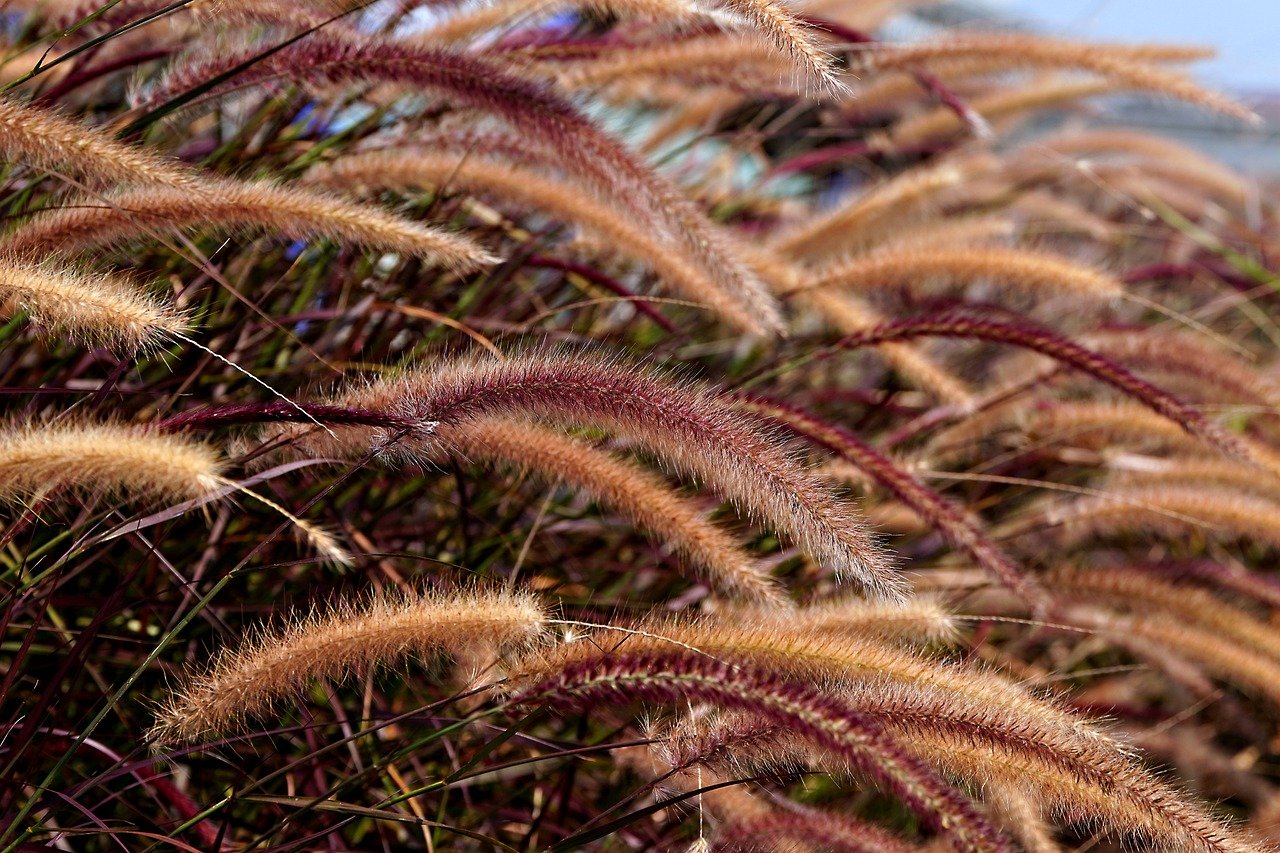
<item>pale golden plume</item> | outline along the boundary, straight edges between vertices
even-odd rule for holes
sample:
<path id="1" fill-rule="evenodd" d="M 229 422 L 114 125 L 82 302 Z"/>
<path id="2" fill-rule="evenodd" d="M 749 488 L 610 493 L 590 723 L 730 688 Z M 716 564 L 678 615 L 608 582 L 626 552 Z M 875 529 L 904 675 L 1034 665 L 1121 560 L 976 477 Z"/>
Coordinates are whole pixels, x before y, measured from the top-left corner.
<path id="1" fill-rule="evenodd" d="M 924 245 L 934 248 L 953 248 L 979 246 L 1000 245 L 1008 242 L 1018 234 L 1018 225 L 1005 214 L 956 215 L 952 214 L 933 218 L 925 218 L 918 222 L 871 235 L 865 250 L 871 252 L 907 249 Z"/>
<path id="2" fill-rule="evenodd" d="M 326 610 L 318 610 L 277 630 L 264 630 L 242 643 L 238 649 L 217 655 L 207 670 L 191 672 L 162 708 L 148 738 L 162 744 L 196 740 L 217 733 L 230 731 L 247 721 L 267 714 L 316 678 L 339 680 L 393 666 L 411 658 L 443 652 L 456 655 L 475 649 L 510 650 L 535 643 L 546 627 L 546 614 L 532 596 L 502 592 L 478 591 L 445 595 L 379 595 L 355 604 L 344 602 Z"/>
<path id="3" fill-rule="evenodd" d="M 1042 512 L 1044 523 L 1060 527 L 1063 541 L 1076 542 L 1092 537 L 1130 535 L 1176 537 L 1181 541 L 1189 534 L 1213 540 L 1242 540 L 1280 548 L 1280 502 L 1242 494 L 1233 490 L 1199 484 L 1194 486 L 1143 486 L 1111 490 L 1104 496 L 1084 498 L 1055 505 Z"/>
<path id="4" fill-rule="evenodd" d="M 1136 656 L 1147 657 L 1146 646 L 1193 662 L 1223 681 L 1236 684 L 1276 705 L 1280 705 L 1280 661 L 1241 644 L 1232 636 L 1216 628 L 1207 629 L 1161 613 L 1114 613 L 1089 604 L 1068 607 L 1063 616 L 1072 623 L 1097 631 L 1120 646 L 1131 647 Z"/>
<path id="5" fill-rule="evenodd" d="M 131 499 L 146 501 L 181 501 L 210 496 L 226 483 L 221 475 L 222 463 L 214 448 L 182 436 L 149 432 L 123 424 L 65 422 L 46 424 L 10 424 L 0 429 L 0 501 L 30 500 L 63 489 L 117 493 Z"/>
<path id="6" fill-rule="evenodd" d="M 196 188 L 159 185 L 114 190 L 103 197 L 89 197 L 49 211 L 9 233 L 0 242 L 0 251 L 21 255 L 57 252 L 73 254 L 184 229 L 197 227 L 262 229 L 295 239 L 328 238 L 386 251 L 399 252 L 459 269 L 471 269 L 495 262 L 494 256 L 467 238 L 412 221 L 374 206 L 358 204 L 314 191 L 280 186 L 265 182 L 240 182 L 224 179 L 201 180 Z"/>
<path id="7" fill-rule="evenodd" d="M 1193 180 L 1208 191 L 1227 199 L 1238 202 L 1250 199 L 1254 192 L 1243 176 L 1215 161 L 1198 151 L 1180 143 L 1146 133 L 1121 129 L 1106 129 L 1063 133 L 1025 145 L 1022 156 L 1031 159 L 1041 158 L 1046 154 L 1075 158 L 1112 157 L 1139 158 L 1144 164 L 1144 168 L 1169 171 Z"/>
<path id="8" fill-rule="evenodd" d="M 852 334 L 875 326 L 884 321 L 884 316 L 865 300 L 855 295 L 830 291 L 800 289 L 812 274 L 797 263 L 793 263 L 771 247 L 755 247 L 745 244 L 742 248 L 751 265 L 775 293 L 798 291 L 791 301 L 815 311 L 836 331 L 842 334 Z M 876 352 L 908 381 L 945 402 L 965 406 L 972 404 L 973 394 L 962 380 L 928 358 L 915 344 L 885 343 L 876 346 Z"/>
<path id="9" fill-rule="evenodd" d="M 1120 282 L 1107 274 L 1061 256 L 1023 248 L 985 247 L 895 247 L 870 252 L 819 270 L 802 288 L 849 288 L 860 293 L 893 288 L 913 288 L 930 281 L 945 281 L 960 285 L 988 281 L 1047 297 L 1064 295 L 1097 301 L 1115 300 L 1125 292 Z"/>
<path id="10" fill-rule="evenodd" d="M 984 786 L 984 802 L 1001 827 L 1005 829 L 1018 841 L 1025 853 L 1063 853 L 1064 847 L 1057 840 L 1053 829 L 1045 816 L 1045 810 L 1036 797 L 1023 786 L 1011 784 L 1002 780 L 990 780 Z"/>
<path id="11" fill-rule="evenodd" d="M 689 622 L 658 620 L 642 624 L 646 637 L 613 630 L 602 631 L 603 638 L 625 642 L 627 648 L 675 646 L 691 647 L 711 656 L 746 660 L 786 676 L 839 683 L 863 683 L 871 685 L 901 684 L 927 688 L 979 705 L 999 706 L 1020 717 L 1028 715 L 1068 737 L 1083 736 L 1088 742 L 1100 737 L 1085 727 L 1083 722 L 1047 700 L 1036 699 L 1016 684 L 993 672 L 964 666 L 946 664 L 854 630 L 817 632 L 796 629 L 784 619 L 758 624 L 736 620 L 730 612 L 726 618 Z"/>
<path id="12" fill-rule="evenodd" d="M 1025 217 L 1025 230 L 1032 234 L 1061 232 L 1082 235 L 1099 242 L 1108 243 L 1121 239 L 1122 227 L 1097 214 L 1079 202 L 1044 189 L 1035 189 L 1020 193 L 1010 204 L 1010 211 Z"/>
<path id="13" fill-rule="evenodd" d="M 1273 626 L 1246 610 L 1229 603 L 1206 589 L 1190 584 L 1163 579 L 1156 571 L 1109 567 L 1095 570 L 1066 569 L 1053 572 L 1047 580 L 1048 585 L 1063 596 L 1096 604 L 1104 600 L 1110 605 L 1143 615 L 1155 615 L 1211 633 L 1219 633 L 1236 644 L 1280 664 L 1280 637 Z"/>
<path id="14" fill-rule="evenodd" d="M 1033 81 L 1026 85 L 999 91 L 972 99 L 968 104 L 975 112 L 992 122 L 1030 112 L 1059 106 L 1093 96 L 1121 91 L 1124 87 L 1111 80 L 1068 80 L 1051 79 Z M 891 129 L 889 133 L 892 143 L 904 146 L 923 143 L 953 135 L 964 130 L 964 122 L 951 108 L 940 106 L 898 122 Z"/>
<path id="15" fill-rule="evenodd" d="M 927 205 L 945 190 L 959 186 L 964 180 L 983 168 L 984 161 L 945 162 L 940 165 L 914 169 L 890 179 L 858 195 L 827 213 L 813 216 L 802 224 L 781 231 L 770 245 L 779 254 L 796 258 L 821 258 L 842 254 L 850 242 L 872 225 L 889 221 L 900 223 L 904 216 Z"/>
<path id="16" fill-rule="evenodd" d="M 0 301 L 9 316 L 18 310 L 25 311 L 35 322 L 75 339 L 108 344 L 130 349 L 142 349 L 163 339 L 166 335 L 183 332 L 187 327 L 187 320 L 172 307 L 126 279 L 110 274 L 57 266 L 51 263 L 26 263 L 19 260 L 0 258 Z"/>
<path id="17" fill-rule="evenodd" d="M 921 595 L 901 605 L 884 604 L 857 599 L 820 601 L 785 615 L 760 613 L 761 618 L 772 618 L 790 630 L 849 636 L 897 642 L 908 645 L 948 644 L 958 637 L 958 628 L 951 612 L 935 597 Z"/>
<path id="18" fill-rule="evenodd" d="M 501 0 L 494 2 L 463 8 L 420 32 L 404 37 L 405 42 L 434 47 L 464 41 L 529 22 L 564 9 L 575 7 L 627 19 L 693 23 L 707 18 L 707 10 L 684 0 L 578 0 L 574 2 L 551 0 Z"/>
<path id="19" fill-rule="evenodd" d="M 676 79 L 692 83 L 802 93 L 806 82 L 785 59 L 753 39 L 732 35 L 715 35 L 633 48 L 606 55 L 570 62 L 553 62 L 545 65 L 545 70 L 561 86 L 568 89 L 593 89 L 631 80 Z"/>
<path id="20" fill-rule="evenodd" d="M 11 99 L 0 98 L 0 157 L 39 169 L 64 172 L 97 185 L 156 184 L 192 188 L 198 180 L 180 163 L 139 147 L 119 142 L 103 131 L 80 123 L 47 109 L 19 103 Z"/>
<path id="21" fill-rule="evenodd" d="M 910 45 L 874 45 L 863 48 L 857 58 L 866 70 L 889 70 L 928 64 L 930 60 L 942 58 L 1000 57 L 1008 68 L 1055 69 L 1086 71 L 1130 89 L 1163 95 L 1246 121 L 1257 121 L 1257 115 L 1234 100 L 1200 86 L 1185 76 L 1150 64 L 1147 58 L 1164 56 L 1160 47 L 1140 47 L 1133 49 L 1086 43 L 1069 42 L 1017 34 L 966 34 Z"/>

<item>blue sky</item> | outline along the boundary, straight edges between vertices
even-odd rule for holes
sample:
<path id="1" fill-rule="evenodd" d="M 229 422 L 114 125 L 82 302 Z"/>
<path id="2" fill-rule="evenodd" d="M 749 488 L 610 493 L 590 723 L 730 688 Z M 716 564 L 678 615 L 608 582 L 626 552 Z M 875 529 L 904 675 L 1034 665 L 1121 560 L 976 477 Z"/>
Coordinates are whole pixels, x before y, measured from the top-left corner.
<path id="1" fill-rule="evenodd" d="M 1207 83 L 1243 90 L 1280 91 L 1280 0 L 988 0 L 992 4 L 1022 17 L 1041 22 L 1055 33 L 1107 40 L 1191 42 L 1219 47 L 1222 58 L 1199 65 L 1199 77 Z"/>

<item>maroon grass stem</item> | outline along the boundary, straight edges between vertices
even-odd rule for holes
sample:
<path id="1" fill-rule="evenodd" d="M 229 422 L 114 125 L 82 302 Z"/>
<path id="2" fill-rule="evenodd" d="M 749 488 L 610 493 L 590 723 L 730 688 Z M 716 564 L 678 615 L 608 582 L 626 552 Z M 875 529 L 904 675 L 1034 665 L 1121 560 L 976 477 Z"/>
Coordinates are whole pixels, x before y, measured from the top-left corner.
<path id="1" fill-rule="evenodd" d="M 42 104 L 52 104 L 81 86 L 115 72 L 170 56 L 174 51 L 170 48 L 162 48 L 142 51 L 112 60 L 96 66 L 80 70 L 67 76 L 38 97 L 35 101 Z"/>
<path id="2" fill-rule="evenodd" d="M 842 338 L 834 347 L 838 350 L 850 350 L 886 343 L 910 341 L 921 337 L 944 337 L 972 339 L 1015 346 L 1039 353 L 1108 385 L 1179 425 L 1187 432 L 1231 457 L 1254 462 L 1253 454 L 1237 437 L 1209 420 L 1199 411 L 1170 393 L 1138 377 L 1117 362 L 1024 318 L 1012 322 L 996 321 L 961 312 L 944 312 L 891 321 Z"/>
<path id="3" fill-rule="evenodd" d="M 966 552 L 976 563 L 1025 600 L 1037 606 L 1045 606 L 1048 602 L 1047 592 L 1021 572 L 1018 566 L 959 508 L 851 431 L 822 419 L 800 407 L 772 399 L 753 395 L 741 395 L 736 398 L 744 409 L 767 418 L 797 437 L 831 452 L 863 472 L 937 530 L 954 547 Z"/>
<path id="4" fill-rule="evenodd" d="M 390 413 L 338 406 L 277 401 L 277 402 L 204 407 L 173 415 L 159 422 L 155 427 L 164 433 L 187 429 L 211 429 L 222 426 L 270 422 L 319 423 L 329 425 L 369 426 L 402 429 L 414 429 L 419 423 Z"/>
<path id="5" fill-rule="evenodd" d="M 551 269 L 578 275 L 592 283 L 610 291 L 632 303 L 636 309 L 669 333 L 676 335 L 677 331 L 673 324 L 650 303 L 613 278 L 588 265 L 573 261 L 535 254 L 525 260 L 523 265 L 534 268 Z"/>

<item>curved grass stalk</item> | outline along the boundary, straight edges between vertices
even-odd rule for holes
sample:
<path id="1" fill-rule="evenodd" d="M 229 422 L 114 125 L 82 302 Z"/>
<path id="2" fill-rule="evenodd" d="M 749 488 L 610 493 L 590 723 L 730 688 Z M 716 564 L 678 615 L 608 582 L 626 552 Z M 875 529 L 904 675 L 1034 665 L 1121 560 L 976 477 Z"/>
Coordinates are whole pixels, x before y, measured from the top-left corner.
<path id="1" fill-rule="evenodd" d="M 561 479 L 628 517 L 662 543 L 673 549 L 691 569 L 719 592 L 731 598 L 767 605 L 769 609 L 786 608 L 789 603 L 782 588 L 724 531 L 707 520 L 697 507 L 672 490 L 663 478 L 638 465 L 559 432 L 516 420 L 481 418 L 456 427 L 442 426 L 432 438 L 451 451 L 468 458 L 480 458 L 531 469 L 551 480 Z"/>
<path id="2" fill-rule="evenodd" d="M 961 379 L 909 344 L 886 342 L 876 346 L 877 353 L 891 366 L 916 386 L 932 394 L 941 401 L 964 409 L 970 407 L 975 399 L 973 389 Z M 884 323 L 886 319 L 873 307 L 856 295 L 812 289 L 798 294 L 797 299 L 812 306 L 824 316 L 839 333 L 846 335 L 859 334 Z"/>
<path id="3" fill-rule="evenodd" d="M 733 609 L 732 618 L 759 624 L 764 621 L 772 621 L 789 630 L 895 642 L 910 646 L 953 643 L 958 637 L 958 627 L 951 613 L 937 599 L 926 596 L 916 596 L 903 604 L 888 604 L 857 599 L 825 600 L 783 613 L 761 607 Z"/>
<path id="4" fill-rule="evenodd" d="M 1014 563 L 983 531 L 975 521 L 900 466 L 849 431 L 820 419 L 803 409 L 776 401 L 754 397 L 743 399 L 740 404 L 744 409 L 775 420 L 792 432 L 834 453 L 860 470 L 920 516 L 927 524 L 936 529 L 955 547 L 963 550 L 1001 582 L 1024 598 L 1042 603 L 1046 600 L 1046 592 L 1023 573 Z"/>
<path id="5" fill-rule="evenodd" d="M 1163 579 L 1153 571 L 1110 567 L 1097 570 L 1063 570 L 1054 572 L 1048 579 L 1053 589 L 1059 594 L 1096 603 L 1100 598 L 1147 616 L 1161 615 L 1179 623 L 1197 627 L 1207 633 L 1218 633 L 1247 648 L 1280 663 L 1280 639 L 1273 627 L 1246 611 L 1197 586 Z"/>
<path id="6" fill-rule="evenodd" d="M 570 90 L 600 88 L 624 82 L 654 80 L 681 80 L 697 85 L 715 85 L 732 89 L 800 94 L 808 78 L 796 78 L 793 66 L 754 40 L 737 36 L 717 34 L 699 38 L 625 48 L 608 54 L 570 62 L 547 63 L 543 69 L 561 86 Z"/>
<path id="7" fill-rule="evenodd" d="M 856 348 L 860 346 L 908 340 L 928 336 L 967 338 L 1022 347 L 1034 351 L 1113 387 L 1178 425 L 1187 432 L 1228 456 L 1252 462 L 1257 461 L 1249 446 L 1217 424 L 1208 420 L 1197 410 L 1159 388 L 1137 377 L 1120 365 L 1057 334 L 1022 320 L 1015 323 L 1000 322 L 962 313 L 941 314 L 891 322 L 845 338 L 840 344 L 840 348 Z"/>
<path id="8" fill-rule="evenodd" d="M 1061 527 L 1064 539 L 1077 542 L 1091 537 L 1141 534 L 1174 537 L 1182 537 L 1191 532 L 1199 532 L 1212 538 L 1239 539 L 1261 543 L 1280 549 L 1280 502 L 1201 484 L 1190 486 L 1137 487 L 1110 491 L 1105 497 L 1084 498 L 1045 509 L 1039 516 L 1048 524 Z"/>
<path id="9" fill-rule="evenodd" d="M 796 738 L 841 756 L 857 774 L 869 777 L 937 831 L 942 831 L 957 851 L 1005 851 L 1013 848 L 967 800 L 881 734 L 881 726 L 830 695 L 816 690 L 805 682 L 791 681 L 754 666 L 730 664 L 691 652 L 655 651 L 604 652 L 580 643 L 526 664 L 512 678 L 517 687 L 511 701 L 517 705 L 547 705 L 561 709 L 582 709 L 604 704 L 643 701 L 681 708 L 693 701 L 757 715 L 792 732 Z"/>
<path id="10" fill-rule="evenodd" d="M 1146 772 L 1115 741 L 1061 717 L 1048 705 L 1045 714 L 1013 709 L 1008 702 L 994 703 L 921 682 L 871 680 L 837 684 L 832 694 L 852 710 L 884 725 L 895 737 L 919 746 L 932 758 L 953 748 L 962 754 L 971 749 L 976 754 L 963 775 L 975 781 L 1001 777 L 1001 767 L 1009 762 L 1036 768 L 1022 782 L 1051 790 L 1056 785 L 1089 792 L 1069 803 L 1092 818 L 1105 821 L 1108 829 L 1124 837 L 1138 827 L 1169 849 L 1244 850 L 1221 825 Z M 716 749 L 740 767 L 814 765 L 831 772 L 842 772 L 841 761 L 806 742 L 797 746 L 784 725 L 748 708 L 738 707 L 752 715 Z M 654 638 L 636 638 L 614 648 L 614 654 L 642 654 L 635 649 L 660 644 L 661 638 L 690 644 L 733 672 L 742 664 L 797 677 L 813 677 L 786 660 L 798 661 L 796 647 L 820 648 L 814 641 L 798 638 L 787 640 L 776 631 L 774 649 L 763 653 L 726 642 L 732 629 L 717 643 L 718 626 L 664 635 L 661 629 L 650 632 Z M 827 678 L 839 678 L 834 670 L 827 670 Z"/>
<path id="11" fill-rule="evenodd" d="M 977 97 L 970 102 L 971 108 L 990 122 L 1040 110 L 1053 108 L 1089 97 L 1114 93 L 1126 88 L 1116 82 L 1107 80 L 1051 80 L 1033 82 L 1026 85 Z M 897 122 L 888 132 L 894 145 L 906 147 L 949 137 L 965 130 L 965 124 L 950 108 L 937 107 L 923 113 Z"/>
<path id="12" fill-rule="evenodd" d="M 878 226 L 891 222 L 900 223 L 903 217 L 928 205 L 944 191 L 958 186 L 965 180 L 980 172 L 984 161 L 945 162 L 940 165 L 914 169 L 886 181 L 827 213 L 813 217 L 796 227 L 783 231 L 771 242 L 771 249 L 785 256 L 810 259 L 839 255 L 850 241 L 849 237 L 866 231 L 873 223 Z"/>
<path id="13" fill-rule="evenodd" d="M 1125 55 L 1123 47 L 1117 50 L 1104 45 L 1067 42 L 1017 34 L 965 35 L 911 45 L 877 45 L 862 48 L 858 56 L 864 69 L 881 71 L 926 64 L 932 59 L 999 56 L 1009 68 L 1042 68 L 1086 71 L 1128 88 L 1162 95 L 1242 120 L 1256 122 L 1257 114 L 1232 100 L 1196 84 L 1184 75 L 1167 71 L 1143 61 L 1141 53 Z"/>
<path id="14" fill-rule="evenodd" d="M 1119 299 L 1125 290 L 1119 280 L 1061 256 L 1022 248 L 980 247 L 912 247 L 880 249 L 820 269 L 814 279 L 801 285 L 803 289 L 848 288 L 864 293 L 890 288 L 925 289 L 920 286 L 935 279 L 960 286 L 977 281 L 993 281 L 1007 287 L 1050 296 L 1061 294 L 1092 301 L 1107 301 Z"/>

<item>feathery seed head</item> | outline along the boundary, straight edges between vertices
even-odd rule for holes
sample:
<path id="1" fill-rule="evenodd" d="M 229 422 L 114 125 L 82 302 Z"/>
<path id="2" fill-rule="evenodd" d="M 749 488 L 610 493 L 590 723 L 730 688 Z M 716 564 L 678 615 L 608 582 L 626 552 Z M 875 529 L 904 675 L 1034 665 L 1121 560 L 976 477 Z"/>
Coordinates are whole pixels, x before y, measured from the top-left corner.
<path id="1" fill-rule="evenodd" d="M 49 424 L 10 424 L 0 429 L 0 499 L 13 502 L 68 488 L 85 491 L 102 489 L 142 501 L 178 501 L 206 497 L 224 484 L 221 474 L 222 464 L 212 447 L 181 436 L 159 434 L 120 424 L 60 422 Z"/>
<path id="2" fill-rule="evenodd" d="M 310 615 L 279 630 L 263 631 L 234 651 L 218 654 L 208 670 L 190 675 L 160 712 L 149 739 L 158 744 L 195 740 L 214 733 L 227 731 L 247 720 L 263 716 L 315 678 L 341 679 L 374 671 L 411 658 L 443 652 L 457 656 L 479 649 L 499 653 L 529 646 L 538 640 L 545 627 L 546 614 L 532 596 L 494 591 L 477 591 L 450 595 L 380 595 L 355 604 L 346 603 Z"/>

